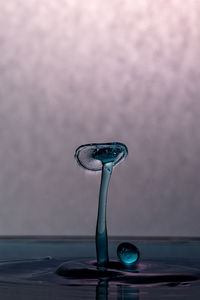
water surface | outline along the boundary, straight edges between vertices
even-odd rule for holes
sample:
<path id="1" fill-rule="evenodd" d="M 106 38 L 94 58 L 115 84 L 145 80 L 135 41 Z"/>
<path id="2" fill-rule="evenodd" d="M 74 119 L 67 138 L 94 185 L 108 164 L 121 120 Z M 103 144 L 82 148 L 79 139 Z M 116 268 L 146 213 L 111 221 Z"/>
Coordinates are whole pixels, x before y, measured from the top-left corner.
<path id="1" fill-rule="evenodd" d="M 110 257 L 110 262 L 116 261 L 106 269 L 101 271 L 97 274 L 97 268 L 95 264 L 95 251 L 94 240 L 87 238 L 81 239 L 77 238 L 73 239 L 59 237 L 55 238 L 41 238 L 28 238 L 0 239 L 0 295 L 2 299 L 13 299 L 13 292 L 16 296 L 15 299 L 38 299 L 39 296 L 46 300 L 51 294 L 54 299 L 92 299 L 162 299 L 186 299 L 190 298 L 197 299 L 200 295 L 200 240 L 196 239 L 124 239 L 120 238 L 110 239 L 109 243 Z M 116 250 L 119 243 L 128 240 L 139 247 L 141 251 L 141 258 L 135 269 L 129 270 L 122 267 L 117 259 Z M 70 269 L 82 266 L 86 266 L 85 270 L 69 276 L 61 276 L 57 274 L 58 267 L 64 263 L 68 264 Z"/>

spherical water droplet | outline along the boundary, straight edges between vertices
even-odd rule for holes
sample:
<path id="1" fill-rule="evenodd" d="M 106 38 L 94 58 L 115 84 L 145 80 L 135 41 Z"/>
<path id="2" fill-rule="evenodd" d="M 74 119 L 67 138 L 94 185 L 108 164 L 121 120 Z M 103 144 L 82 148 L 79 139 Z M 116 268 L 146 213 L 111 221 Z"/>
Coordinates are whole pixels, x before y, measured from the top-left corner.
<path id="1" fill-rule="evenodd" d="M 102 164 L 110 163 L 111 162 L 115 165 L 117 164 L 128 155 L 128 151 L 127 146 L 123 144 L 118 142 L 115 142 L 111 143 L 99 143 L 89 144 L 83 145 L 77 148 L 75 153 L 75 157 L 78 163 L 84 168 L 93 171 L 98 171 L 102 169 Z"/>
<path id="2" fill-rule="evenodd" d="M 140 256 L 139 249 L 138 251 L 137 247 L 130 243 L 124 242 L 119 245 L 117 249 L 117 254 L 122 263 L 127 265 L 130 264 L 137 262 Z"/>

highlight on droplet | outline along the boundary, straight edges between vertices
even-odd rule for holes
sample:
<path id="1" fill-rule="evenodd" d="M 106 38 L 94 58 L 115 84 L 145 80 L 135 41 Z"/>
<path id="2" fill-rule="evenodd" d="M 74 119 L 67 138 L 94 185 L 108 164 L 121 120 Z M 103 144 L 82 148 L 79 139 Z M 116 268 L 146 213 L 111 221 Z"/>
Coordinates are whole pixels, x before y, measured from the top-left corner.
<path id="1" fill-rule="evenodd" d="M 118 257 L 123 264 L 128 265 L 132 264 L 137 262 L 140 256 L 139 250 L 138 250 L 136 246 L 128 242 L 124 242 L 120 244 L 117 249 L 117 253 Z"/>

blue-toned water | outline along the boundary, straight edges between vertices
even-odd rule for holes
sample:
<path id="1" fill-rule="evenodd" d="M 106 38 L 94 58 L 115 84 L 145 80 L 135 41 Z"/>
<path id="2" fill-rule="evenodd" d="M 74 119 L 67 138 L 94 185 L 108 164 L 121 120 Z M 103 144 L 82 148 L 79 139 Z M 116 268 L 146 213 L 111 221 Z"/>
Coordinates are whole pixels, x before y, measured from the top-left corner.
<path id="1" fill-rule="evenodd" d="M 108 266 L 109 261 L 108 248 L 107 228 L 106 223 L 106 210 L 108 187 L 113 168 L 115 166 L 121 161 L 127 157 L 128 153 L 128 149 L 125 144 L 117 142 L 111 143 L 99 143 L 89 144 L 83 145 L 77 148 L 75 152 L 75 157 L 80 166 L 88 170 L 93 171 L 102 171 L 100 188 L 99 195 L 99 201 L 97 218 L 96 233 L 96 257 L 98 266 Z"/>
<path id="2" fill-rule="evenodd" d="M 0 239 L 0 298 L 8 300 L 13 299 L 27 300 L 44 299 L 54 299 L 58 300 L 69 299 L 99 299 L 103 300 L 118 299 L 200 299 L 200 240 L 194 239 L 156 239 L 110 238 L 109 243 L 110 265 L 106 268 L 98 267 L 96 263 L 95 254 L 95 240 L 90 238 L 65 238 L 59 237 L 24 238 L 6 239 Z M 118 244 L 128 241 L 132 244 L 137 244 L 142 256 L 134 268 L 126 267 L 118 261 L 116 255 Z M 68 276 L 62 276 L 58 275 L 58 271 L 63 265 L 68 266 L 69 271 Z"/>

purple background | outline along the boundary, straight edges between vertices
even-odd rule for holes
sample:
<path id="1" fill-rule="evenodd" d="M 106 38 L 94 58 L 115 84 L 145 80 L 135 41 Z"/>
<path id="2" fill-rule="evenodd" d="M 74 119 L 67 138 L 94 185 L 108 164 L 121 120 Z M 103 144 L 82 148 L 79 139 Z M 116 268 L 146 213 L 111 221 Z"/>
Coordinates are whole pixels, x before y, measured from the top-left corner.
<path id="1" fill-rule="evenodd" d="M 9 0 L 0 2 L 0 234 L 40 234 L 93 235 L 95 230 L 100 173 L 87 173 L 76 165 L 73 157 L 76 147 L 82 144 L 92 142 L 120 141 L 126 143 L 129 149 L 129 156 L 122 164 L 115 168 L 111 180 L 108 203 L 108 217 L 109 235 L 166 235 L 199 236 L 200 192 L 200 2 L 193 0 L 124 0 L 83 0 L 43 0 Z"/>

